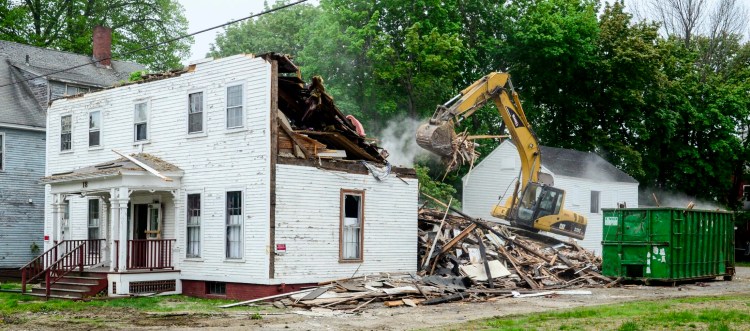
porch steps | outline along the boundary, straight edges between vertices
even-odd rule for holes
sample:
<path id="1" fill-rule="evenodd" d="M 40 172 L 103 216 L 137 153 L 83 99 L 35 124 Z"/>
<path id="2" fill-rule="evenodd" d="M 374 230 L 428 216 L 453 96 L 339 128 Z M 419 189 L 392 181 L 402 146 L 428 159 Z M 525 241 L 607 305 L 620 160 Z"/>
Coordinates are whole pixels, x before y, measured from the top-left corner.
<path id="1" fill-rule="evenodd" d="M 101 291 L 107 288 L 107 273 L 101 273 L 83 272 L 83 273 L 74 272 L 67 275 L 62 278 L 55 283 L 51 284 L 50 293 L 50 298 L 73 299 L 80 299 L 93 296 L 97 294 Z M 43 282 L 32 287 L 32 291 L 27 294 L 35 296 L 45 297 L 46 290 Z"/>

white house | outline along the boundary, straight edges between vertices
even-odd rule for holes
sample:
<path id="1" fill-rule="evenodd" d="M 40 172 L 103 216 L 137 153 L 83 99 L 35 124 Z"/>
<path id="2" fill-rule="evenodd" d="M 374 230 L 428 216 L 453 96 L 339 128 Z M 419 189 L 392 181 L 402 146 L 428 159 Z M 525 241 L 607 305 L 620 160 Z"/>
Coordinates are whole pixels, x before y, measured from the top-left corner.
<path id="1" fill-rule="evenodd" d="M 82 264 L 88 273 L 73 275 L 104 279 L 109 295 L 159 292 L 244 299 L 292 291 L 310 283 L 380 272 L 415 272 L 418 183 L 413 169 L 383 167 L 385 154 L 358 134 L 355 126 L 339 112 L 317 78 L 309 88 L 299 77 L 299 69 L 284 56 L 268 54 L 260 56 L 240 55 L 197 63 L 182 71 L 148 77 L 142 82 L 54 101 L 48 112 L 46 185 L 45 250 L 40 265 L 51 266 L 61 274 Z M 69 295 L 64 286 L 53 286 L 52 294 Z M 59 260 L 67 252 L 72 252 L 74 263 Z M 28 269 L 27 279 L 39 273 Z"/>
<path id="2" fill-rule="evenodd" d="M 620 202 L 629 207 L 638 207 L 638 182 L 596 154 L 552 147 L 541 146 L 542 172 L 551 174 L 554 180 L 554 186 L 566 191 L 564 208 L 588 217 L 588 223 L 585 239 L 578 241 L 579 245 L 600 255 L 602 236 L 602 208 L 616 208 Z M 490 213 L 493 207 L 498 204 L 504 204 L 511 195 L 520 170 L 520 161 L 517 150 L 510 141 L 506 140 L 477 165 L 472 171 L 462 178 L 463 186 L 462 205 L 464 212 L 476 217 L 492 220 Z"/>

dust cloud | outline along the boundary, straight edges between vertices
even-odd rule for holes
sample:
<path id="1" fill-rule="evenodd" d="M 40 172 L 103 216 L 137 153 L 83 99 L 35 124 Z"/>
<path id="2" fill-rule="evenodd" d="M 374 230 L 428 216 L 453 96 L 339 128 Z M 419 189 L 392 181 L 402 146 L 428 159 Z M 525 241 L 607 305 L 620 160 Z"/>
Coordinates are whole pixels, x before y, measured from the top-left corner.
<path id="1" fill-rule="evenodd" d="M 643 201 L 642 206 L 656 207 L 656 202 L 653 196 L 655 195 L 661 207 L 686 208 L 691 201 L 696 205 L 692 209 L 709 210 L 726 210 L 726 208 L 714 202 L 700 199 L 683 193 L 675 192 L 669 192 L 657 189 L 647 189 L 643 192 L 646 194 L 646 201 Z"/>
<path id="2" fill-rule="evenodd" d="M 418 120 L 409 118 L 390 120 L 384 129 L 377 135 L 380 141 L 379 145 L 388 151 L 389 155 L 388 160 L 393 166 L 413 167 L 416 159 L 424 157 L 431 157 L 430 153 L 422 148 L 416 143 L 415 136 L 417 129 L 422 122 Z"/>

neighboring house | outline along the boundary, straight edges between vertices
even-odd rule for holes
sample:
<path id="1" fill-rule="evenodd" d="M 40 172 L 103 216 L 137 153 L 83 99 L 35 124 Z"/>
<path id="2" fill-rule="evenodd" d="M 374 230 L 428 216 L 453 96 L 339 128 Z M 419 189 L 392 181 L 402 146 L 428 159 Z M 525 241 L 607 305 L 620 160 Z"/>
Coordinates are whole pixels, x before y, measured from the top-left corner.
<path id="1" fill-rule="evenodd" d="M 628 207 L 638 207 L 638 182 L 596 154 L 552 147 L 541 146 L 542 172 L 552 174 L 555 186 L 566 191 L 566 197 L 563 208 L 576 212 L 589 218 L 585 238 L 577 242 L 583 247 L 592 251 L 601 256 L 602 224 L 601 208 L 617 208 L 622 202 Z M 463 194 L 462 202 L 463 210 L 470 215 L 490 220 L 494 219 L 489 213 L 497 203 L 504 204 L 511 195 L 515 182 L 520 170 L 520 160 L 516 148 L 510 141 L 506 140 L 492 152 L 469 173 L 463 177 Z"/>
<path id="2" fill-rule="evenodd" d="M 239 55 L 194 64 L 182 71 L 148 77 L 142 82 L 54 101 L 48 113 L 45 234 L 50 237 L 44 247 L 49 250 L 60 239 L 75 243 L 71 249 L 85 250 L 89 272 L 105 278 L 109 295 L 161 292 L 242 299 L 285 292 L 322 281 L 383 272 L 416 272 L 417 202 L 418 185 L 414 169 L 385 168 L 384 153 L 355 132 L 356 128 L 336 109 L 318 78 L 308 88 L 300 78 L 298 69 L 284 56 L 269 54 L 263 56 Z M 69 231 L 62 233 L 63 224 L 69 224 Z"/>
<path id="3" fill-rule="evenodd" d="M 68 95 L 104 88 L 129 77 L 130 72 L 143 69 L 140 65 L 124 62 L 112 61 L 107 65 L 95 65 L 90 56 L 52 50 L 0 40 L 0 269 L 16 269 L 24 265 L 34 256 L 42 251 L 43 237 L 44 186 L 39 184 L 39 179 L 44 176 L 45 158 L 45 112 L 50 101 Z M 56 72 L 73 66 L 81 66 L 66 72 Z M 106 50 L 109 46 L 105 43 L 97 48 Z"/>

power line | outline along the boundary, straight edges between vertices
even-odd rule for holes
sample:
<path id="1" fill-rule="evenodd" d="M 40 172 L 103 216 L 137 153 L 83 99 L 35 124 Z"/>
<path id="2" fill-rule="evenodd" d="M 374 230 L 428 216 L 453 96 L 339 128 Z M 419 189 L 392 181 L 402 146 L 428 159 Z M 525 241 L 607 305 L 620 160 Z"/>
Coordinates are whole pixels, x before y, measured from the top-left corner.
<path id="1" fill-rule="evenodd" d="M 252 18 L 257 17 L 283 9 L 308 1 L 309 0 L 301 0 L 296 2 L 284 5 L 242 18 L 218 25 L 177 37 L 161 42 L 123 53 L 121 56 L 127 56 L 142 51 L 151 49 L 163 45 L 199 34 L 220 28 Z M 19 81 L 0 85 L 0 88 L 17 84 L 22 82 L 26 82 L 34 79 L 68 71 L 74 69 L 97 63 L 103 61 L 111 59 L 111 55 L 110 57 L 103 58 L 92 62 L 74 66 L 50 72 L 46 74 L 33 76 Z"/>

